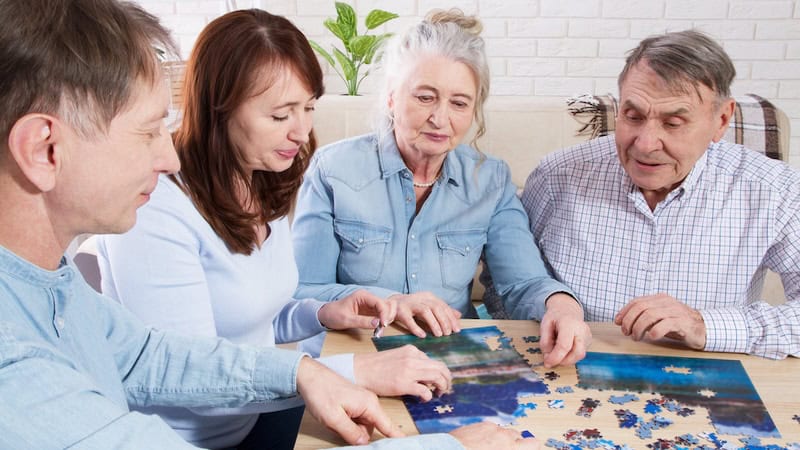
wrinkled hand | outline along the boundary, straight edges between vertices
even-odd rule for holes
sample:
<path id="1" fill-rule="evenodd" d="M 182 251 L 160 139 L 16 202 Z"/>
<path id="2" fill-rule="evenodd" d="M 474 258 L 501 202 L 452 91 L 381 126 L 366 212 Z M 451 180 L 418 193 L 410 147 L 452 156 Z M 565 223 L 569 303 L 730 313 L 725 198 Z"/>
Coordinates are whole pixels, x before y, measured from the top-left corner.
<path id="1" fill-rule="evenodd" d="M 549 368 L 559 365 L 571 365 L 583 359 L 592 340 L 591 331 L 585 321 L 582 307 L 576 300 L 567 294 L 558 293 L 552 295 L 547 299 L 546 310 L 541 322 L 540 332 L 541 336 L 540 345 L 544 359 L 544 366 Z"/>
<path id="2" fill-rule="evenodd" d="M 373 353 L 355 355 L 354 362 L 355 377 L 357 384 L 368 389 L 381 396 L 413 395 L 427 402 L 433 398 L 434 393 L 439 395 L 451 391 L 452 381 L 452 375 L 444 363 L 431 359 L 422 351 L 411 345 L 406 345 L 399 348 Z"/>
<path id="3" fill-rule="evenodd" d="M 519 431 L 513 429 L 501 427 L 491 422 L 480 422 L 458 428 L 450 432 L 467 450 L 496 450 L 500 449 L 507 450 L 536 450 L 540 449 L 540 445 L 537 439 L 533 438 L 522 438 Z"/>
<path id="4" fill-rule="evenodd" d="M 375 394 L 350 382 L 311 358 L 303 357 L 300 362 L 296 380 L 298 392 L 302 395 L 306 405 L 306 410 L 317 420 L 328 428 L 342 436 L 349 444 L 362 445 L 368 443 L 374 427 L 388 437 L 400 437 L 404 434 L 392 423 L 388 416 L 382 409 Z"/>
<path id="5" fill-rule="evenodd" d="M 460 321 L 461 313 L 450 306 L 430 292 L 419 292 L 411 294 L 396 294 L 388 297 L 398 302 L 396 320 L 414 335 L 421 338 L 426 336 L 425 331 L 415 322 L 414 317 L 421 319 L 428 327 L 433 335 L 438 337 L 460 331 Z"/>
<path id="6" fill-rule="evenodd" d="M 365 290 L 359 290 L 341 299 L 327 303 L 318 311 L 318 319 L 321 324 L 331 329 L 340 330 L 354 328 L 376 328 L 380 322 L 385 326 L 394 321 L 397 311 L 397 302 L 391 299 L 385 300 Z"/>
<path id="7" fill-rule="evenodd" d="M 646 338 L 655 340 L 666 337 L 680 341 L 692 349 L 702 350 L 705 346 L 706 340 L 706 327 L 702 316 L 699 311 L 694 309 L 665 293 L 660 293 L 654 295 L 639 297 L 632 300 L 619 311 L 614 320 L 615 324 L 620 325 L 623 333 L 637 341 Z"/>

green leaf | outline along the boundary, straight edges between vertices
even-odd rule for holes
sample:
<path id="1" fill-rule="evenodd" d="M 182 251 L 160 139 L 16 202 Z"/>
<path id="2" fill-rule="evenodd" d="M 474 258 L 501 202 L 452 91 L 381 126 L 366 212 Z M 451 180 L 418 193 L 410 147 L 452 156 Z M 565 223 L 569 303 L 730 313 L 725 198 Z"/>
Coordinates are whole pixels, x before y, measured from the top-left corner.
<path id="1" fill-rule="evenodd" d="M 337 21 L 344 36 L 343 41 L 347 41 L 354 36 L 357 35 L 357 20 L 355 12 L 350 5 L 342 2 L 336 2 L 337 17 Z"/>
<path id="2" fill-rule="evenodd" d="M 357 71 L 355 66 L 351 60 L 343 53 L 336 48 L 334 48 L 334 55 L 341 66 L 344 76 L 346 82 L 355 79 L 357 75 Z"/>
<path id="3" fill-rule="evenodd" d="M 372 64 L 374 58 L 377 53 L 382 47 L 386 40 L 388 40 L 394 33 L 386 33 L 375 37 L 374 41 L 372 46 L 367 53 L 365 53 L 363 60 L 364 64 Z"/>
<path id="4" fill-rule="evenodd" d="M 368 30 L 371 30 L 393 19 L 399 17 L 397 14 L 388 12 L 383 10 L 376 9 L 371 11 L 366 18 L 365 23 Z"/>
<path id="5" fill-rule="evenodd" d="M 309 40 L 309 43 L 314 50 L 326 60 L 331 67 L 335 68 L 335 63 L 333 57 L 323 48 L 319 44 L 312 40 Z"/>
<path id="6" fill-rule="evenodd" d="M 351 39 L 349 43 L 350 51 L 354 61 L 362 61 L 366 55 L 373 51 L 373 47 L 378 37 L 370 35 L 364 35 L 360 36 L 356 36 Z"/>
<path id="7" fill-rule="evenodd" d="M 324 22 L 324 26 L 334 34 L 338 38 L 344 43 L 346 44 L 349 39 L 346 34 L 342 29 L 342 26 L 337 22 L 332 19 L 326 19 Z"/>

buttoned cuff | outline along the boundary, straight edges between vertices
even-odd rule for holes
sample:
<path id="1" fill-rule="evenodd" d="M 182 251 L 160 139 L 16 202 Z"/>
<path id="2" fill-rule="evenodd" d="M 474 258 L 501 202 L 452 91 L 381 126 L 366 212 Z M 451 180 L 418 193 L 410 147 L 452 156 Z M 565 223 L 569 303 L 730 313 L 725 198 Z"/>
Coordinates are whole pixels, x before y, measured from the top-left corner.
<path id="1" fill-rule="evenodd" d="M 294 396 L 298 394 L 297 390 L 296 379 L 300 361 L 306 354 L 300 352 L 269 347 L 259 348 L 255 361 L 255 366 L 253 370 L 253 387 L 256 392 L 257 401 L 269 400 Z"/>
<path id="2" fill-rule="evenodd" d="M 746 324 L 746 318 L 743 312 L 737 309 L 729 308 L 731 309 L 719 309 L 700 311 L 704 321 L 706 330 L 706 342 L 704 350 L 707 351 L 741 353 L 747 353 L 749 345 L 749 333 Z"/>

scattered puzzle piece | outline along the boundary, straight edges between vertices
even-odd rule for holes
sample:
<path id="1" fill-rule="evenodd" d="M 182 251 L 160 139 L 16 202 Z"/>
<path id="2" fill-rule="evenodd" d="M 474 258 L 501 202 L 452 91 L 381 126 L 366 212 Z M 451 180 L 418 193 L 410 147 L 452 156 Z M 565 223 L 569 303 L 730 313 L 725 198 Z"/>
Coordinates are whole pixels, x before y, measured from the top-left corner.
<path id="1" fill-rule="evenodd" d="M 560 376 L 557 372 L 551 371 L 546 373 L 545 372 L 544 378 L 550 381 L 553 381 L 561 377 Z"/>
<path id="2" fill-rule="evenodd" d="M 800 415 L 796 415 L 798 414 L 794 415 L 793 415 L 792 419 L 799 423 L 800 423 Z"/>
<path id="3" fill-rule="evenodd" d="M 564 404 L 564 400 L 558 399 L 553 399 L 548 401 L 548 407 L 552 409 L 563 409 L 565 405 Z"/>
<path id="4" fill-rule="evenodd" d="M 556 390 L 557 393 L 563 393 L 561 394 L 568 393 L 573 393 L 574 391 L 572 387 L 570 386 L 563 386 L 561 387 L 557 387 Z"/>
<path id="5" fill-rule="evenodd" d="M 531 347 L 527 349 L 526 352 L 532 354 L 540 354 L 542 353 L 541 348 L 537 347 Z"/>
<path id="6" fill-rule="evenodd" d="M 611 395 L 608 401 L 613 404 L 621 405 L 630 402 L 639 400 L 639 397 L 634 394 L 627 393 L 623 395 Z"/>
<path id="7" fill-rule="evenodd" d="M 600 405 L 600 401 L 591 398 L 587 398 L 582 401 L 582 405 L 581 405 L 576 413 L 576 415 L 582 416 L 587 418 L 591 418 L 593 411 Z"/>
<path id="8" fill-rule="evenodd" d="M 536 343 L 540 341 L 540 336 L 524 336 L 522 340 L 526 343 Z"/>
<path id="9" fill-rule="evenodd" d="M 524 438 L 533 438 L 536 436 L 527 430 L 523 430 L 521 433 L 521 437 Z"/>

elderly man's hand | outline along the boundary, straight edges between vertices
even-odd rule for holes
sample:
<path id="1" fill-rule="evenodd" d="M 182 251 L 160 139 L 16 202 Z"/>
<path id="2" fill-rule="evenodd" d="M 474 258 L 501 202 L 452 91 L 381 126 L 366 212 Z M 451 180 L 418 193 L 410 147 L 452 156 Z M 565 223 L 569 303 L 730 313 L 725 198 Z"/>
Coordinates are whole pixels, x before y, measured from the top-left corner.
<path id="1" fill-rule="evenodd" d="M 656 340 L 666 337 L 681 341 L 690 348 L 700 350 L 705 347 L 706 339 L 706 328 L 702 315 L 696 310 L 665 293 L 660 293 L 654 295 L 639 297 L 632 300 L 618 312 L 613 322 L 621 327 L 623 334 L 630 336 L 637 341 L 646 338 Z"/>
<path id="2" fill-rule="evenodd" d="M 407 345 L 402 347 L 375 353 L 369 353 L 354 355 L 354 371 L 357 384 L 368 389 L 381 396 L 390 396 L 413 395 L 425 401 L 432 400 L 434 393 L 438 395 L 449 392 L 452 386 L 452 375 L 444 363 L 430 358 L 422 351 L 411 345 Z"/>
<path id="3" fill-rule="evenodd" d="M 304 399 L 307 411 L 323 425 L 342 436 L 344 440 L 353 445 L 363 445 L 369 442 L 373 429 L 377 429 L 387 437 L 400 437 L 404 434 L 392 423 L 387 414 L 383 411 L 375 394 L 350 382 L 313 359 L 306 357 L 301 359 L 296 378 L 297 389 Z"/>
<path id="4" fill-rule="evenodd" d="M 425 331 L 416 323 L 415 318 L 421 319 L 428 327 L 433 335 L 438 337 L 460 331 L 460 321 L 461 313 L 430 292 L 419 292 L 411 294 L 396 294 L 389 297 L 390 300 L 396 300 L 398 305 L 396 317 L 396 321 L 403 325 L 407 330 L 416 336 L 421 338 L 426 336 Z"/>
<path id="5" fill-rule="evenodd" d="M 541 336 L 540 345 L 544 358 L 544 365 L 548 368 L 560 365 L 571 365 L 584 358 L 587 350 L 591 343 L 592 337 L 591 331 L 585 321 L 582 307 L 576 300 L 567 294 L 558 293 L 550 296 L 547 300 L 546 312 L 542 318 L 540 332 Z"/>
<path id="6" fill-rule="evenodd" d="M 456 438 L 467 450 L 495 450 L 500 449 L 507 450 L 536 450 L 540 449 L 540 444 L 536 438 L 522 438 L 518 431 L 510 428 L 501 427 L 496 424 L 489 422 L 480 422 L 473 424 L 464 426 L 451 431 L 450 434 Z"/>

